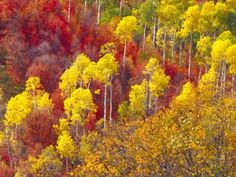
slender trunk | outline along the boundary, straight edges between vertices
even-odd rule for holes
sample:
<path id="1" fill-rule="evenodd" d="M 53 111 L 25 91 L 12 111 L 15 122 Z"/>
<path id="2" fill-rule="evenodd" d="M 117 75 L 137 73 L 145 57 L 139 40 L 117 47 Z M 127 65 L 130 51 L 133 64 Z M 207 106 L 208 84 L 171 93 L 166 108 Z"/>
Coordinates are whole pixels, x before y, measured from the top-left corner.
<path id="1" fill-rule="evenodd" d="M 233 97 L 234 95 L 234 84 L 235 76 L 233 74 L 231 77 L 232 87 L 231 91 L 232 95 Z"/>
<path id="2" fill-rule="evenodd" d="M 107 98 L 107 86 L 105 83 L 104 88 L 104 128 L 106 128 L 106 117 L 107 111 L 106 113 L 107 109 L 107 104 L 106 106 Z"/>
<path id="3" fill-rule="evenodd" d="M 88 83 L 88 86 L 86 87 L 90 88 L 92 80 L 90 79 Z"/>
<path id="4" fill-rule="evenodd" d="M 149 108 L 150 102 L 150 93 L 149 84 L 149 80 L 148 78 L 146 85 L 146 106 L 145 104 L 146 108 L 146 116 L 147 118 L 150 114 L 149 115 L 150 110 L 149 112 L 150 106 Z"/>
<path id="5" fill-rule="evenodd" d="M 112 77 L 111 75 L 111 79 L 110 92 L 110 106 L 109 119 L 109 123 L 111 127 L 111 125 L 113 120 L 112 119 L 112 112 L 113 106 L 112 99 L 113 95 L 112 82 Z"/>
<path id="6" fill-rule="evenodd" d="M 97 10 L 98 4 L 98 0 L 95 1 L 96 8 Z"/>
<path id="7" fill-rule="evenodd" d="M 143 47 L 142 45 L 143 52 L 145 50 L 146 36 L 146 24 L 144 25 L 143 36 Z"/>
<path id="8" fill-rule="evenodd" d="M 198 78 L 198 84 L 201 78 L 202 70 L 201 66 L 200 65 Z"/>
<path id="9" fill-rule="evenodd" d="M 11 152 L 10 148 L 11 150 L 9 140 L 7 143 L 7 152 L 8 154 L 10 167 L 13 168 L 13 164 Z"/>
<path id="10" fill-rule="evenodd" d="M 68 169 L 68 158 L 66 158 L 66 174 L 69 170 Z"/>
<path id="11" fill-rule="evenodd" d="M 75 132 L 75 142 L 78 143 L 78 135 L 79 123 L 77 119 L 76 123 Z"/>
<path id="12" fill-rule="evenodd" d="M 69 26 L 71 15 L 71 0 L 68 0 L 68 8 L 67 21 L 67 22 Z"/>
<path id="13" fill-rule="evenodd" d="M 190 41 L 189 52 L 188 61 L 189 59 L 188 64 L 188 77 L 190 80 L 191 76 L 191 67 L 192 53 L 192 32 L 190 32 Z"/>
<path id="14" fill-rule="evenodd" d="M 172 63 L 174 60 L 174 54 L 175 44 L 175 40 L 176 36 L 175 38 L 175 33 L 174 31 L 173 37 L 173 41 L 171 42 L 173 42 L 172 46 L 172 50 L 171 54 L 172 58 Z"/>
<path id="15" fill-rule="evenodd" d="M 122 10 L 123 4 L 123 0 L 120 0 L 120 3 L 119 16 L 123 15 L 122 14 Z"/>
<path id="16" fill-rule="evenodd" d="M 152 40 L 153 46 L 155 46 L 156 36 L 156 23 L 154 21 L 153 26 L 153 31 Z"/>
<path id="17" fill-rule="evenodd" d="M 183 44 L 182 40 L 180 40 L 179 53 L 179 66 L 181 66 L 182 60 L 182 42 Z"/>
<path id="18" fill-rule="evenodd" d="M 123 54 L 122 65 L 122 77 L 123 79 L 125 67 L 126 63 L 125 65 L 126 61 L 126 57 L 127 47 L 127 41 L 125 40 L 124 50 Z"/>
<path id="19" fill-rule="evenodd" d="M 84 8 L 85 14 L 86 16 L 87 10 L 87 0 L 85 0 L 84 4 Z"/>
<path id="20" fill-rule="evenodd" d="M 98 0 L 98 4 L 97 15 L 97 25 L 101 24 L 100 23 L 100 17 L 101 9 L 101 5 L 100 0 Z"/>
<path id="21" fill-rule="evenodd" d="M 223 78 L 222 76 L 223 80 L 223 87 L 222 90 L 224 95 L 225 91 L 226 79 L 226 63 L 224 63 L 223 66 Z"/>
<path id="22" fill-rule="evenodd" d="M 163 49 L 163 54 L 162 58 L 163 62 L 163 67 L 165 63 L 166 53 L 166 43 L 167 33 L 165 28 L 164 32 L 163 41 L 164 42 Z"/>

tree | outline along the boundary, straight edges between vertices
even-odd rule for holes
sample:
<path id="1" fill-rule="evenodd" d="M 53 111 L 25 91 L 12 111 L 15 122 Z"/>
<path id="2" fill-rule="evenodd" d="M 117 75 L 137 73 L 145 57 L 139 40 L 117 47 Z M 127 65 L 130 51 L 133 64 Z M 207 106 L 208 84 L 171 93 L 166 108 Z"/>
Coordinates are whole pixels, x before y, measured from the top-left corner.
<path id="1" fill-rule="evenodd" d="M 234 92 L 234 86 L 236 71 L 236 44 L 235 44 L 231 46 L 227 49 L 226 53 L 227 63 L 231 64 L 230 65 L 229 71 L 232 76 L 232 87 L 231 91 L 233 96 Z"/>
<path id="2" fill-rule="evenodd" d="M 61 77 L 61 82 L 59 83 L 59 87 L 62 91 L 64 95 L 68 97 L 77 87 L 79 85 L 80 87 L 84 87 L 83 75 L 84 75 L 85 70 L 89 65 L 91 61 L 90 60 L 86 55 L 82 54 L 81 54 L 79 55 L 78 55 L 71 67 L 64 72 Z M 87 79 L 86 82 L 88 82 Z"/>
<path id="3" fill-rule="evenodd" d="M 131 87 L 131 90 L 129 94 L 129 100 L 130 104 L 129 109 L 132 113 L 133 116 L 136 117 L 134 116 L 143 117 L 145 114 L 145 85 L 141 84 L 140 85 L 136 84 Z"/>
<path id="4" fill-rule="evenodd" d="M 117 27 L 115 32 L 116 34 L 120 39 L 123 44 L 124 42 L 124 50 L 122 62 L 123 70 L 122 75 L 122 77 L 124 73 L 124 69 L 126 64 L 126 58 L 127 44 L 132 38 L 133 33 L 137 30 L 137 21 L 136 17 L 132 16 L 126 16 L 120 21 Z"/>
<path id="5" fill-rule="evenodd" d="M 60 175 L 60 171 L 62 168 L 63 164 L 59 158 L 58 157 L 57 153 L 52 145 L 50 145 L 44 149 L 38 157 L 29 156 L 29 163 L 31 168 L 31 172 L 32 172 L 34 176 L 39 177 L 46 177 L 57 176 L 59 173 Z"/>
<path id="6" fill-rule="evenodd" d="M 65 132 L 61 132 L 63 133 L 58 137 L 57 144 L 56 148 L 61 157 L 62 158 L 66 160 L 66 172 L 68 172 L 69 159 L 70 159 L 74 158 L 76 150 L 76 147 L 74 142 L 72 138 L 69 133 L 70 132 L 63 131 Z"/>
<path id="7" fill-rule="evenodd" d="M 212 56 L 211 66 L 214 68 L 218 75 L 217 85 L 219 86 L 220 84 L 221 91 L 223 94 L 225 90 L 226 76 L 226 53 L 227 49 L 232 45 L 231 39 L 232 41 L 231 33 L 226 31 L 219 36 L 212 46 L 211 58 Z"/>
<path id="8" fill-rule="evenodd" d="M 206 37 L 201 37 L 197 43 L 197 47 L 195 48 L 197 48 L 196 59 L 200 68 L 200 70 L 198 80 L 199 81 L 201 76 L 202 68 L 203 66 L 208 67 L 206 66 L 210 65 L 211 55 L 211 48 L 213 43 L 211 38 L 208 36 L 204 36 Z"/>
<path id="9" fill-rule="evenodd" d="M 116 61 L 115 62 L 115 57 L 110 53 L 109 53 L 105 55 L 97 62 L 98 73 L 98 77 L 100 81 L 104 84 L 104 122 L 104 128 L 106 127 L 107 107 L 107 87 L 110 86 L 110 108 L 109 123 L 111 126 L 112 118 L 112 83 L 113 77 L 118 71 L 118 65 Z"/>
<path id="10" fill-rule="evenodd" d="M 182 27 L 181 33 L 183 37 L 185 37 L 189 36 L 190 38 L 189 44 L 188 61 L 188 76 L 190 79 L 191 75 L 191 71 L 192 55 L 192 50 L 193 36 L 193 32 L 197 31 L 197 27 L 199 23 L 199 19 L 200 13 L 199 7 L 198 5 L 194 5 L 194 6 L 189 7 L 187 11 L 185 12 L 183 17 L 184 21 Z"/>
<path id="11" fill-rule="evenodd" d="M 5 118 L 4 122 L 6 126 L 15 126 L 16 134 L 17 137 L 17 128 L 32 110 L 32 104 L 30 95 L 26 92 L 23 92 L 11 98 L 7 105 L 7 109 L 6 111 Z"/>
<path id="12" fill-rule="evenodd" d="M 140 5 L 139 9 L 140 19 L 140 20 L 143 26 L 143 47 L 142 45 L 143 50 L 145 49 L 146 37 L 147 29 L 151 27 L 153 23 L 155 15 L 155 5 L 154 7 L 153 2 L 152 0 L 148 0 L 144 2 Z"/>
<path id="13" fill-rule="evenodd" d="M 96 112 L 95 105 L 93 102 L 93 98 L 91 93 L 89 89 L 78 88 L 72 93 L 70 97 L 68 97 L 64 102 L 65 112 L 67 116 L 67 118 L 72 122 L 70 123 L 76 127 L 75 131 L 75 135 L 76 143 L 78 143 L 78 138 L 79 138 L 78 134 L 79 129 L 79 125 L 83 127 L 83 130 L 85 130 L 84 126 L 85 126 L 87 117 L 89 112 Z"/>
<path id="14" fill-rule="evenodd" d="M 164 94 L 164 90 L 167 88 L 170 79 L 169 76 L 166 76 L 163 69 L 160 67 L 159 62 L 156 58 L 150 58 L 149 61 L 145 67 L 145 69 L 143 72 L 146 78 L 143 82 L 145 82 L 143 84 L 147 86 L 145 86 L 146 100 L 146 116 L 149 116 L 151 113 L 151 108 L 155 107 L 155 106 L 157 99 L 158 98 Z"/>

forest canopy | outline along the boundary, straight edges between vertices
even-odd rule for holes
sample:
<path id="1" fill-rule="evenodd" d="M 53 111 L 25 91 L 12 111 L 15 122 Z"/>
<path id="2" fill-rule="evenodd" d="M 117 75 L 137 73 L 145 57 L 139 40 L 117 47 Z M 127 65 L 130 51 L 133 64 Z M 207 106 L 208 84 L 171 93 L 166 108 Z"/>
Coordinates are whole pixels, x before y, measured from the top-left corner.
<path id="1" fill-rule="evenodd" d="M 0 7 L 0 177 L 76 177 L 133 176 L 137 177 L 152 176 L 173 177 L 177 176 L 192 177 L 203 177 L 207 176 L 224 177 L 236 176 L 236 30 L 236 0 L 228 0 L 91 0 L 0 0 Z"/>

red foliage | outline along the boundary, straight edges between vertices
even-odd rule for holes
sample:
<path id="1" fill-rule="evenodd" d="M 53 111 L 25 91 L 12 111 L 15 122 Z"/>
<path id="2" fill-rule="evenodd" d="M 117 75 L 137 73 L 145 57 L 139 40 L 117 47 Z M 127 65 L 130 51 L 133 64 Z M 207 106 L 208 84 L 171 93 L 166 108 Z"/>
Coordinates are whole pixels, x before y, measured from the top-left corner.
<path id="1" fill-rule="evenodd" d="M 51 96 L 53 101 L 54 106 L 54 110 L 53 111 L 56 116 L 57 114 L 57 117 L 61 115 L 64 111 L 64 105 L 63 101 L 64 101 L 61 95 L 61 93 L 60 89 L 56 89 L 52 94 Z"/>
<path id="2" fill-rule="evenodd" d="M 44 148 L 49 145 L 51 144 L 55 144 L 56 142 L 56 135 L 53 128 L 53 125 L 57 123 L 57 119 L 50 113 L 49 114 L 47 110 L 38 111 L 36 110 L 31 113 L 25 121 L 25 123 L 23 127 L 23 133 L 22 140 L 24 143 L 29 149 L 29 151 L 32 147 L 34 150 L 36 146 Z"/>

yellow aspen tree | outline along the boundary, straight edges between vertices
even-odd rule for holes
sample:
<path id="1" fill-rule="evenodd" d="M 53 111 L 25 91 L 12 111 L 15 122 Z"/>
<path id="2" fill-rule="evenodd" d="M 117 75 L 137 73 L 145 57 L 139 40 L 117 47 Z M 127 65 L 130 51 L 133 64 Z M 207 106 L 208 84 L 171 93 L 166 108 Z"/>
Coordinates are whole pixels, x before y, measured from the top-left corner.
<path id="1" fill-rule="evenodd" d="M 95 112 L 96 110 L 95 104 L 93 102 L 93 98 L 91 93 L 89 89 L 78 88 L 72 93 L 70 97 L 67 98 L 64 102 L 65 112 L 66 114 L 68 119 L 71 120 L 71 124 L 75 126 L 75 135 L 76 143 L 78 143 L 78 139 L 79 125 L 83 127 L 83 131 L 86 123 L 86 119 L 89 112 Z"/>
<path id="2" fill-rule="evenodd" d="M 75 155 L 76 151 L 76 147 L 75 142 L 74 142 L 72 137 L 71 136 L 68 132 L 64 131 L 58 138 L 56 148 L 61 157 L 61 158 L 65 159 L 66 171 L 67 172 L 68 172 L 69 166 L 69 159 L 72 159 Z"/>
<path id="3" fill-rule="evenodd" d="M 97 62 L 98 74 L 99 81 L 103 83 L 104 85 L 104 118 L 103 116 L 104 122 L 104 128 L 106 127 L 107 111 L 107 89 L 109 85 L 112 88 L 112 80 L 114 75 L 117 74 L 118 70 L 118 64 L 115 60 L 115 58 L 113 54 L 109 53 L 105 55 Z M 112 89 L 110 91 L 110 111 L 109 122 L 111 125 L 112 119 Z"/>
<path id="4" fill-rule="evenodd" d="M 132 16 L 126 16 L 120 21 L 117 27 L 115 32 L 116 34 L 119 38 L 122 43 L 124 43 L 124 50 L 123 54 L 122 65 L 123 69 L 122 76 L 123 77 L 125 65 L 126 65 L 126 61 L 127 43 L 131 40 L 132 40 L 133 33 L 137 30 L 137 21 L 136 17 Z"/>
<path id="5" fill-rule="evenodd" d="M 65 96 L 67 97 L 75 90 L 77 86 L 84 87 L 83 75 L 85 70 L 89 65 L 91 61 L 86 55 L 82 54 L 81 54 L 79 55 L 78 55 L 71 67 L 66 70 L 62 75 L 60 79 L 59 87 L 62 91 Z"/>

